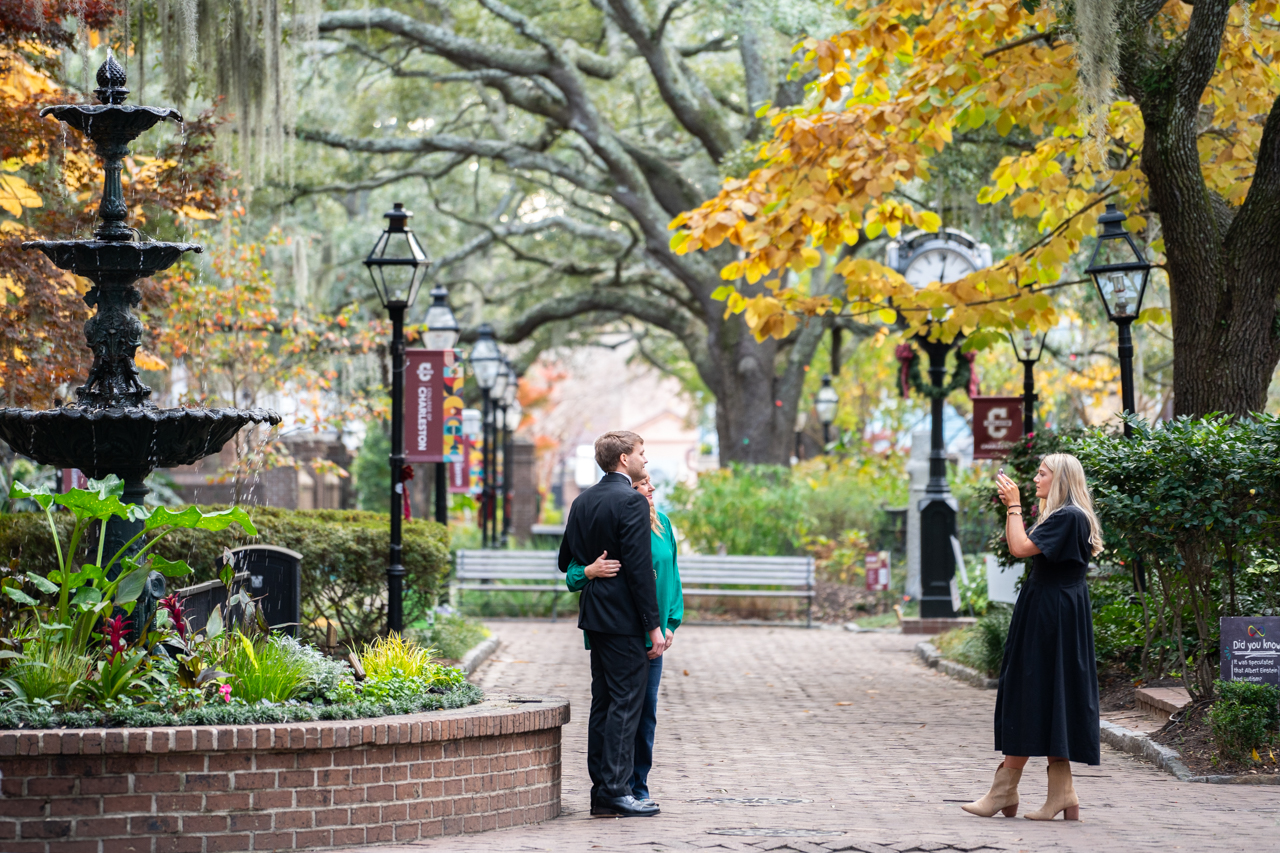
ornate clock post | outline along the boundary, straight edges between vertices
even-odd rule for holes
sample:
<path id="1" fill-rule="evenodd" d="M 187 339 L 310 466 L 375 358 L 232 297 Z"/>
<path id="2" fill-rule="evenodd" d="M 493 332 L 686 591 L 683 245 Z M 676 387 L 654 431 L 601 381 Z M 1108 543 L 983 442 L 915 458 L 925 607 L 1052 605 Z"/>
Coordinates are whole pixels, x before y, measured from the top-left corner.
<path id="1" fill-rule="evenodd" d="M 951 350 L 961 343 L 961 337 L 947 343 L 928 340 L 927 335 L 918 335 L 914 341 L 929 358 L 929 383 L 921 388 L 931 399 L 931 438 L 929 460 L 929 478 L 924 497 L 915 508 L 920 516 L 918 549 L 921 581 L 920 614 L 921 618 L 950 618 L 956 615 L 953 605 L 952 588 L 956 567 L 952 539 L 956 534 L 957 503 L 950 493 L 946 478 L 946 457 L 943 430 L 944 400 L 963 375 L 959 365 L 949 386 L 946 376 L 946 359 Z M 935 281 L 948 284 L 992 263 L 990 248 L 959 231 L 947 229 L 939 233 L 917 232 L 887 246 L 886 264 L 903 274 L 914 287 L 922 288 Z M 916 358 L 909 344 L 904 344 L 904 368 Z"/>

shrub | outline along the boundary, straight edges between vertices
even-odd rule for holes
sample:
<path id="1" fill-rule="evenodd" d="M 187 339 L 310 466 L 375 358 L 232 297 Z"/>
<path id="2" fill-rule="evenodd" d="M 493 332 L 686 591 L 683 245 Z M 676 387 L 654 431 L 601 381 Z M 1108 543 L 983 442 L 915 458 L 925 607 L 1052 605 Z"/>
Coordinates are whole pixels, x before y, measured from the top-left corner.
<path id="1" fill-rule="evenodd" d="M 1280 689 L 1272 685 L 1243 682 L 1231 682 L 1215 681 L 1218 697 L 1208 714 L 1215 743 L 1222 757 L 1235 761 L 1247 761 L 1259 747 L 1275 743 L 1280 732 Z"/>
<path id="2" fill-rule="evenodd" d="M 441 656 L 448 659 L 459 660 L 472 648 L 490 635 L 490 631 L 483 625 L 467 618 L 456 612 L 452 613 L 437 613 L 432 625 L 424 634 L 424 642 L 430 647 L 436 649 Z"/>
<path id="3" fill-rule="evenodd" d="M 791 555 L 800 551 L 800 543 L 812 524 L 801 487 L 793 480 L 789 469 L 778 466 L 735 464 L 728 468 L 703 473 L 694 488 L 679 483 L 671 492 L 671 519 L 695 551 L 706 554 L 718 553 L 755 555 Z"/>
<path id="4" fill-rule="evenodd" d="M 1013 609 L 1002 605 L 991 605 L 987 613 L 972 626 L 951 631 L 938 637 L 935 643 L 942 656 L 979 671 L 990 677 L 997 677 L 1001 667 Z"/>
<path id="5" fill-rule="evenodd" d="M 353 649 L 375 637 L 385 624 L 386 563 L 390 537 L 385 514 L 336 510 L 295 511 L 271 507 L 246 507 L 258 534 L 254 537 L 237 528 L 220 531 L 178 530 L 163 538 L 151 551 L 169 560 L 184 560 L 195 572 L 184 584 L 211 580 L 217 576 L 217 562 L 224 549 L 251 544 L 271 544 L 302 553 L 303 638 L 316 643 L 325 643 L 325 618 L 337 623 L 340 642 Z M 408 624 L 425 619 L 446 584 L 450 567 L 448 530 L 432 521 L 414 520 L 403 523 L 403 562 L 405 569 L 405 619 Z M 47 574 L 57 562 L 47 523 L 42 513 L 23 512 L 0 516 L 0 560 L 20 559 L 24 570 Z M 55 521 L 65 542 L 72 525 L 69 513 L 55 513 Z M 80 556 L 91 560 L 89 543 L 81 541 Z"/>
<path id="6" fill-rule="evenodd" d="M 22 657 L 15 660 L 5 671 L 5 677 L 0 682 L 21 699 L 28 701 L 40 700 L 70 708 L 77 707 L 83 694 L 91 663 L 89 657 L 60 644 L 42 641 L 33 641 L 26 644 Z"/>

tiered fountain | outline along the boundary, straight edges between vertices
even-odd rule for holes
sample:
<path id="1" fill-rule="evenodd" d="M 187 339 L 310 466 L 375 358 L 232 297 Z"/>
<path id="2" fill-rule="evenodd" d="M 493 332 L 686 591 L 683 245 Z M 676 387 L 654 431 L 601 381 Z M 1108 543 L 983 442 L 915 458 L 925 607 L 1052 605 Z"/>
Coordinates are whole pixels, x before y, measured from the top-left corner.
<path id="1" fill-rule="evenodd" d="M 183 121 L 177 110 L 123 104 L 128 94 L 125 71 L 110 54 L 96 73 L 98 105 L 55 105 L 41 110 L 90 137 L 105 168 L 105 186 L 93 240 L 29 241 L 23 248 L 40 250 L 58 267 L 91 280 L 94 285 L 83 299 L 98 312 L 85 324 L 85 338 L 94 357 L 86 382 L 75 391 L 79 402 L 50 410 L 0 409 L 0 437 L 19 453 L 45 465 L 79 469 L 95 479 L 114 473 L 125 483 L 121 501 L 141 504 L 148 491 L 143 481 L 153 469 L 190 464 L 215 453 L 245 425 L 261 423 L 279 424 L 281 417 L 272 410 L 256 409 L 159 408 L 149 401 L 152 390 L 141 383 L 134 360 L 144 327 L 130 310 L 142 300 L 135 283 L 175 264 L 185 252 L 202 252 L 198 244 L 153 242 L 125 224 L 127 212 L 121 180 L 122 160 L 128 155 L 130 142 L 162 120 Z M 107 529 L 106 554 L 111 554 L 141 529 L 141 523 L 114 519 Z"/>

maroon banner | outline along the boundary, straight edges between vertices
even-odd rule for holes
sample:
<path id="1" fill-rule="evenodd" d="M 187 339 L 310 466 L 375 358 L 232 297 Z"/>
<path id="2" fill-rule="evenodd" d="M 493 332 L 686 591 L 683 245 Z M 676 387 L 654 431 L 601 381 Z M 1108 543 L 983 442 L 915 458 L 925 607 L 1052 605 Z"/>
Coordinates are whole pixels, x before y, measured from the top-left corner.
<path id="1" fill-rule="evenodd" d="M 471 493 L 471 481 L 470 472 L 471 464 L 470 459 L 472 448 L 472 440 L 465 436 L 458 436 L 463 450 L 461 458 L 447 462 L 448 488 L 449 493 Z"/>
<path id="2" fill-rule="evenodd" d="M 1022 411 L 1023 397 L 973 397 L 973 430 L 974 436 L 973 459 L 997 459 L 1004 458 L 1013 445 L 1023 434 Z"/>
<path id="3" fill-rule="evenodd" d="M 408 349 L 406 353 L 405 392 L 404 414 L 405 458 L 407 462 L 444 462 L 443 402 L 444 398 L 445 351 L 417 349 Z"/>

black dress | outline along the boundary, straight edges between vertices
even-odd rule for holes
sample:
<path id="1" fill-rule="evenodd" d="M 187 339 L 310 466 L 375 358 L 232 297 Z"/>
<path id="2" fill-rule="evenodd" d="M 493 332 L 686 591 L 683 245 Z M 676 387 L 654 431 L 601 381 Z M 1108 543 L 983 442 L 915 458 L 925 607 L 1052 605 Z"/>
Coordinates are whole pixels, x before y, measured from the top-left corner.
<path id="1" fill-rule="evenodd" d="M 1083 510 L 1069 504 L 1054 512 L 1028 535 L 1042 553 L 1034 556 L 1032 571 L 1023 584 L 1013 613 L 1001 668 L 995 714 L 995 749 L 1011 756 L 1055 756 L 1090 765 L 1100 764 L 1099 701 L 1090 598 L 1085 578 L 1090 554 L 1090 524 Z"/>

